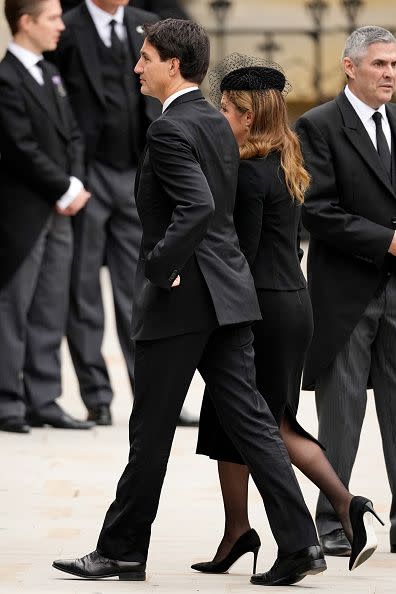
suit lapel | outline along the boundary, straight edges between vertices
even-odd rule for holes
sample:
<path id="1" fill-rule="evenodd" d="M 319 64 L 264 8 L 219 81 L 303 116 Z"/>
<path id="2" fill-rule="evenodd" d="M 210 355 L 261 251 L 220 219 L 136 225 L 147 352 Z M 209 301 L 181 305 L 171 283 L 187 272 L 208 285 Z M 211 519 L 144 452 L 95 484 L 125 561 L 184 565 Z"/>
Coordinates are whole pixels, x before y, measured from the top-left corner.
<path id="1" fill-rule="evenodd" d="M 359 117 L 343 92 L 336 98 L 336 102 L 342 114 L 345 124 L 344 131 L 349 141 L 375 175 L 395 197 L 395 192 L 388 175 L 372 142 Z"/>
<path id="2" fill-rule="evenodd" d="M 79 23 L 74 25 L 77 29 L 75 38 L 77 44 L 84 69 L 89 80 L 99 100 L 105 107 L 105 99 L 104 95 L 100 61 L 97 49 L 97 32 L 93 21 L 89 14 L 85 4 L 82 4 L 80 8 L 80 16 Z"/>
<path id="3" fill-rule="evenodd" d="M 139 33 L 142 23 L 138 20 L 137 16 L 133 10 L 129 10 L 126 6 L 124 14 L 124 21 L 133 54 L 133 58 L 135 61 L 134 66 L 138 60 L 140 56 L 140 51 L 144 41 L 143 30 Z"/>
<path id="4" fill-rule="evenodd" d="M 33 77 L 18 59 L 14 55 L 9 52 L 8 55 L 10 60 L 12 60 L 13 64 L 18 70 L 22 78 L 24 87 L 25 87 L 33 98 L 41 108 L 45 110 L 56 127 L 61 134 L 66 137 L 66 133 L 64 127 L 64 123 L 62 118 L 56 107 L 55 101 L 51 101 L 48 96 L 46 91 Z"/>

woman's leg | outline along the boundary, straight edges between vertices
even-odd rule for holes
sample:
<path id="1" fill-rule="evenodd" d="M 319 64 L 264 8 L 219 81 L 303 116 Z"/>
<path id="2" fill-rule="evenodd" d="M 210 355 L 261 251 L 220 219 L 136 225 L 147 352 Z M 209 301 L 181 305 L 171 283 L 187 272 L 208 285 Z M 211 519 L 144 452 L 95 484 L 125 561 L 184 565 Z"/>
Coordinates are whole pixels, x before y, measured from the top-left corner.
<path id="1" fill-rule="evenodd" d="M 225 518 L 225 523 L 224 534 L 213 560 L 217 562 L 225 558 L 238 538 L 250 529 L 248 514 L 248 487 L 249 471 L 245 465 L 228 462 L 218 461 L 218 470 L 223 499 Z"/>
<path id="2" fill-rule="evenodd" d="M 282 419 L 280 427 L 280 432 L 289 454 L 292 464 L 298 468 L 305 475 L 324 493 L 334 509 L 341 522 L 347 537 L 351 542 L 352 538 L 352 531 L 349 518 L 349 505 L 353 496 L 345 487 L 329 462 L 320 446 L 315 442 L 297 432 L 293 427 L 286 412 Z"/>

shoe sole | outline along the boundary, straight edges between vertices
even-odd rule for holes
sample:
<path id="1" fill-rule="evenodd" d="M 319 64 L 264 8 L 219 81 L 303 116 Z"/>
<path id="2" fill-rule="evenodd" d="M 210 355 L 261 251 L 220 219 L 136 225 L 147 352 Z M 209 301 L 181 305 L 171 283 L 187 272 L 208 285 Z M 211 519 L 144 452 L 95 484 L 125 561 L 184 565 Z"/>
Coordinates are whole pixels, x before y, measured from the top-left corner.
<path id="1" fill-rule="evenodd" d="M 273 581 L 269 583 L 264 583 L 260 581 L 254 581 L 254 574 L 250 580 L 251 583 L 256 585 L 271 586 L 275 586 L 290 585 L 296 583 L 300 581 L 305 577 L 309 575 L 316 575 L 325 571 L 327 568 L 326 562 L 323 560 L 317 560 L 311 562 L 308 564 L 295 569 L 294 573 L 283 577 L 278 580 Z"/>
<path id="2" fill-rule="evenodd" d="M 378 545 L 378 541 L 373 527 L 373 515 L 369 512 L 365 512 L 363 515 L 363 523 L 365 528 L 366 534 L 366 543 L 364 547 L 360 552 L 356 558 L 351 568 L 351 571 L 359 566 L 369 559 L 375 551 Z"/>
<path id="3" fill-rule="evenodd" d="M 101 575 L 88 575 L 90 576 L 83 575 L 77 572 L 73 572 L 57 566 L 53 564 L 52 566 L 56 569 L 65 573 L 76 576 L 80 578 L 93 580 L 110 578 L 114 577 L 118 577 L 120 581 L 146 581 L 146 572 L 134 572 L 118 574 L 119 573 L 110 574 L 105 576 Z"/>

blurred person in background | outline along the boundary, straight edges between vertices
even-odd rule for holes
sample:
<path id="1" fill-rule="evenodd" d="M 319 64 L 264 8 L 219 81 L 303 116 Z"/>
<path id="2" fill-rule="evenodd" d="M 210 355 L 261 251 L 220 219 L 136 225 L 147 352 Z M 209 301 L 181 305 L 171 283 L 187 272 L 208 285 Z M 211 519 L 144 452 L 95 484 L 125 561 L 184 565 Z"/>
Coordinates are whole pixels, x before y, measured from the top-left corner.
<path id="1" fill-rule="evenodd" d="M 291 89 L 280 66 L 267 60 L 232 53 L 209 74 L 212 97 L 229 122 L 239 145 L 241 158 L 234 215 L 235 224 L 241 248 L 249 264 L 255 283 L 262 319 L 253 325 L 257 390 L 265 399 L 278 425 L 292 463 L 327 495 L 355 550 L 349 568 L 356 568 L 373 553 L 377 545 L 377 538 L 371 529 L 366 536 L 362 520 L 365 513 L 372 514 L 372 503 L 366 498 L 349 493 L 328 462 L 319 443 L 300 426 L 296 419 L 304 360 L 313 332 L 311 303 L 299 260 L 302 256 L 299 238 L 299 224 L 304 195 L 309 185 L 309 176 L 304 167 L 300 145 L 294 132 L 290 129 L 284 95 Z M 250 526 L 247 507 L 249 470 L 219 422 L 210 394 L 206 390 L 202 405 L 197 452 L 217 460 L 225 513 L 224 536 L 212 561 L 193 564 L 192 568 L 202 572 L 223 573 L 244 553 L 253 552 L 255 564 L 260 543 L 257 533 Z"/>
<path id="2" fill-rule="evenodd" d="M 110 425 L 112 421 L 110 406 L 113 396 L 107 367 L 101 351 L 104 329 L 104 315 L 100 281 L 100 272 L 104 261 L 109 270 L 112 288 L 118 336 L 126 364 L 132 392 L 134 388 L 134 344 L 130 339 L 133 286 L 141 236 L 141 227 L 136 210 L 133 189 L 137 165 L 144 147 L 147 125 L 160 114 L 160 102 L 140 95 L 138 78 L 132 73 L 143 42 L 143 23 L 158 21 L 157 15 L 129 6 L 127 0 L 87 0 L 65 15 L 66 30 L 62 34 L 57 50 L 50 58 L 57 64 L 65 82 L 73 109 L 83 134 L 86 148 L 86 183 L 93 195 L 86 209 L 74 221 L 74 254 L 71 280 L 70 305 L 67 329 L 68 344 L 79 383 L 81 396 L 88 411 L 88 419 L 102 425 Z M 196 419 L 190 419 L 187 414 L 180 419 L 183 424 L 196 424 Z"/>
<path id="3" fill-rule="evenodd" d="M 396 552 L 396 247 L 396 106 L 389 103 L 395 88 L 396 54 L 396 40 L 390 32 L 380 27 L 370 26 L 356 29 L 346 41 L 342 61 L 347 80 L 346 88 L 333 100 L 304 114 L 297 122 L 297 130 L 301 140 L 306 165 L 312 179 L 303 208 L 303 222 L 311 235 L 308 258 L 308 283 L 314 312 L 314 336 L 307 355 L 302 387 L 315 391 L 319 425 L 319 439 L 326 449 L 326 455 L 344 484 L 348 487 L 358 447 L 367 401 L 367 387 L 373 387 L 387 473 L 392 493 L 390 541 L 391 552 Z M 322 491 L 319 497 L 316 515 L 317 527 L 325 554 L 340 556 L 350 554 L 350 544 L 330 503 Z"/>
<path id="4" fill-rule="evenodd" d="M 130 0 L 129 4 L 131 6 L 155 13 L 162 19 L 170 17 L 177 18 L 188 18 L 187 14 L 182 7 L 182 3 L 178 0 Z M 65 12 L 81 4 L 81 0 L 62 0 L 61 3 L 63 11 Z"/>
<path id="5" fill-rule="evenodd" d="M 58 70 L 43 59 L 42 52 L 55 49 L 64 28 L 59 0 L 5 0 L 5 13 L 12 35 L 6 54 L 0 65 L 0 191 L 1 195 L 0 244 L 0 430 L 27 434 L 32 426 L 50 425 L 57 428 L 89 429 L 94 423 L 76 420 L 63 411 L 56 401 L 61 392 L 60 346 L 65 324 L 72 253 L 72 234 L 70 217 L 84 207 L 90 195 L 81 183 L 84 177 L 83 144 Z"/>

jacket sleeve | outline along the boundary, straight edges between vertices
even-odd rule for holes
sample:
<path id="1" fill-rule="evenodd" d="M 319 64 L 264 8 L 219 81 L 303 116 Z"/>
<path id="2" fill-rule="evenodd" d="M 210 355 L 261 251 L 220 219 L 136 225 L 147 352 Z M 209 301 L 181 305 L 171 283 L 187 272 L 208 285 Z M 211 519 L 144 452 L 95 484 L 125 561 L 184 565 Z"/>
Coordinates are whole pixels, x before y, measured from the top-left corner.
<path id="1" fill-rule="evenodd" d="M 337 250 L 362 260 L 375 264 L 379 269 L 382 265 L 393 237 L 394 231 L 361 216 L 345 211 L 341 206 L 332 156 L 328 143 L 319 128 L 310 120 L 304 116 L 296 123 L 296 130 L 301 141 L 306 166 L 312 178 L 311 185 L 306 195 L 302 213 L 302 219 L 303 223 L 312 236 L 330 244 Z"/>
<path id="2" fill-rule="evenodd" d="M 22 94 L 16 86 L 2 79 L 0 83 L 0 151 L 10 170 L 21 179 L 25 181 L 41 195 L 48 198 L 51 203 L 55 203 L 67 190 L 70 184 L 70 177 L 54 162 L 49 155 L 42 151 L 34 136 L 29 116 L 27 112 Z"/>
<path id="3" fill-rule="evenodd" d="M 164 194 L 173 205 L 173 212 L 170 223 L 163 238 L 146 257 L 145 275 L 153 284 L 166 289 L 170 289 L 173 282 L 204 237 L 215 208 L 213 197 L 207 181 L 191 145 L 174 123 L 164 118 L 160 118 L 150 126 L 147 137 L 150 164 L 162 188 Z"/>
<path id="4" fill-rule="evenodd" d="M 259 246 L 261 234 L 263 217 L 263 201 L 265 198 L 265 188 L 259 185 L 255 178 L 255 170 L 248 161 L 242 160 L 239 167 L 237 193 L 234 214 L 234 221 L 241 249 L 246 258 L 251 269 L 255 260 Z"/>

